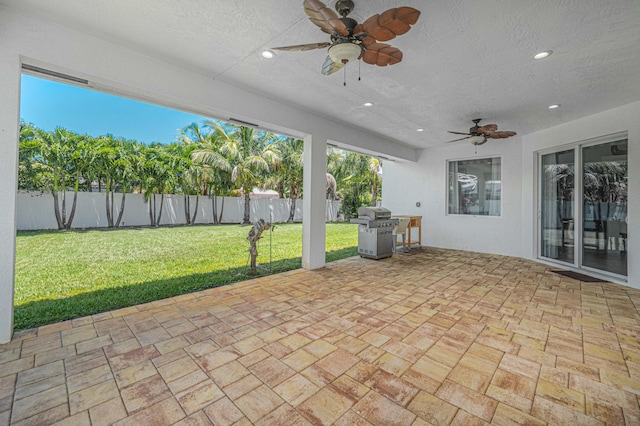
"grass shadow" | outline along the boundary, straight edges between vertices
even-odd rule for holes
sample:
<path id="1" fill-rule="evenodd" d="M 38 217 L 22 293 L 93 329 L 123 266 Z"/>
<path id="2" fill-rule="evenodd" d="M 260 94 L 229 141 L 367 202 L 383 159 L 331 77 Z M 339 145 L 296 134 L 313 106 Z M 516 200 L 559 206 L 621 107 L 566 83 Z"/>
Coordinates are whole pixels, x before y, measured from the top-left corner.
<path id="1" fill-rule="evenodd" d="M 298 257 L 260 264 L 258 270 L 258 275 L 249 275 L 247 266 L 213 271 L 209 273 L 187 275 L 168 279 L 151 281 L 125 286 L 91 291 L 64 298 L 40 300 L 14 307 L 14 332 L 44 325 L 112 310 L 146 303 L 162 299 L 230 284 L 237 282 L 301 268 L 301 258 Z M 326 253 L 326 261 L 329 262 L 357 255 L 357 247 L 350 247 Z"/>

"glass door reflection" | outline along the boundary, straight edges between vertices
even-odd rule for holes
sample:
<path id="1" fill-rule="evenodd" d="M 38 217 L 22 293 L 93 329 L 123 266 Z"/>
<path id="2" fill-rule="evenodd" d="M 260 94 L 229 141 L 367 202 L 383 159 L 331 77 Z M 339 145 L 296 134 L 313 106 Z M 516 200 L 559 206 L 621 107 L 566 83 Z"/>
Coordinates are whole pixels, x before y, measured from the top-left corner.
<path id="1" fill-rule="evenodd" d="M 541 251 L 540 256 L 567 263 L 573 264 L 575 259 L 575 236 L 574 232 L 575 154 L 573 149 L 544 155 L 541 158 L 541 227 Z"/>
<path id="2" fill-rule="evenodd" d="M 582 190 L 583 194 L 582 235 L 582 265 L 587 267 L 625 276 L 627 275 L 627 261 L 626 257 L 627 235 L 628 168 L 627 153 L 627 139 L 613 142 L 586 147 L 582 147 L 582 164 L 583 176 Z"/>

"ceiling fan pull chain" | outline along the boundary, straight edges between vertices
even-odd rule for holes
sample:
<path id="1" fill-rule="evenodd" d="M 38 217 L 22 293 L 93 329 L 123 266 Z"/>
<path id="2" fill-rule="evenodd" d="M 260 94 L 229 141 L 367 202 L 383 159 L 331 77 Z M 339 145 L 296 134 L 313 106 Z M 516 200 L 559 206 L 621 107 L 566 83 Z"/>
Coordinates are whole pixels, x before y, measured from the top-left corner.
<path id="1" fill-rule="evenodd" d="M 347 67 L 346 66 L 342 69 L 344 69 L 344 79 L 343 84 L 346 88 L 346 71 Z"/>
<path id="2" fill-rule="evenodd" d="M 362 61 L 358 60 L 358 65 L 359 63 L 358 68 L 359 66 L 358 73 L 358 81 L 361 81 L 361 62 Z"/>

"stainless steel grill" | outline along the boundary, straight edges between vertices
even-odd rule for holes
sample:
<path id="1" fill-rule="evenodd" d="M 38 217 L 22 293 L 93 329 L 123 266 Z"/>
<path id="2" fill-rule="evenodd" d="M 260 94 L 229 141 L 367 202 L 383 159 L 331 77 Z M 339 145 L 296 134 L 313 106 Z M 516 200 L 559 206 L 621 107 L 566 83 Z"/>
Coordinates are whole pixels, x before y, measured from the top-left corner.
<path id="1" fill-rule="evenodd" d="M 358 219 L 351 219 L 351 223 L 358 223 L 358 252 L 361 257 L 376 259 L 386 258 L 391 256 L 393 252 L 393 229 L 398 223 L 398 219 L 391 219 L 391 213 L 389 209 L 378 207 L 360 207 L 358 210 Z"/>

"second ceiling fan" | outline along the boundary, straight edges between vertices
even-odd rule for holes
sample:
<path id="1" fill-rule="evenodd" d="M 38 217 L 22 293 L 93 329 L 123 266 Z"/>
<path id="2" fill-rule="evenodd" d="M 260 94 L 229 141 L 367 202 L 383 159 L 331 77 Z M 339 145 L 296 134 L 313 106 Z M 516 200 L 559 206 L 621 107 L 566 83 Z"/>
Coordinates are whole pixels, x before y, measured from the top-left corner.
<path id="1" fill-rule="evenodd" d="M 448 143 L 464 140 L 468 140 L 472 144 L 476 146 L 484 144 L 489 139 L 499 139 L 508 138 L 516 135 L 518 133 L 511 131 L 498 131 L 498 126 L 495 124 L 488 124 L 483 126 L 479 126 L 479 122 L 483 119 L 473 119 L 474 127 L 470 128 L 468 133 L 452 131 L 447 131 L 450 133 L 460 135 L 465 135 L 464 137 L 448 141 Z"/>
<path id="2" fill-rule="evenodd" d="M 329 75 L 344 67 L 348 63 L 360 59 L 369 64 L 381 66 L 393 65 L 400 62 L 403 56 L 402 52 L 397 48 L 382 42 L 390 40 L 409 31 L 417 21 L 421 12 L 411 7 L 392 8 L 380 14 L 373 15 L 360 25 L 356 20 L 347 17 L 355 7 L 352 0 L 337 0 L 335 8 L 341 17 L 319 0 L 304 0 L 303 4 L 305 12 L 311 21 L 324 32 L 330 35 L 330 42 L 324 42 L 278 47 L 273 50 L 290 51 L 304 51 L 316 49 L 328 48 L 328 55 L 322 67 L 322 74 Z"/>

